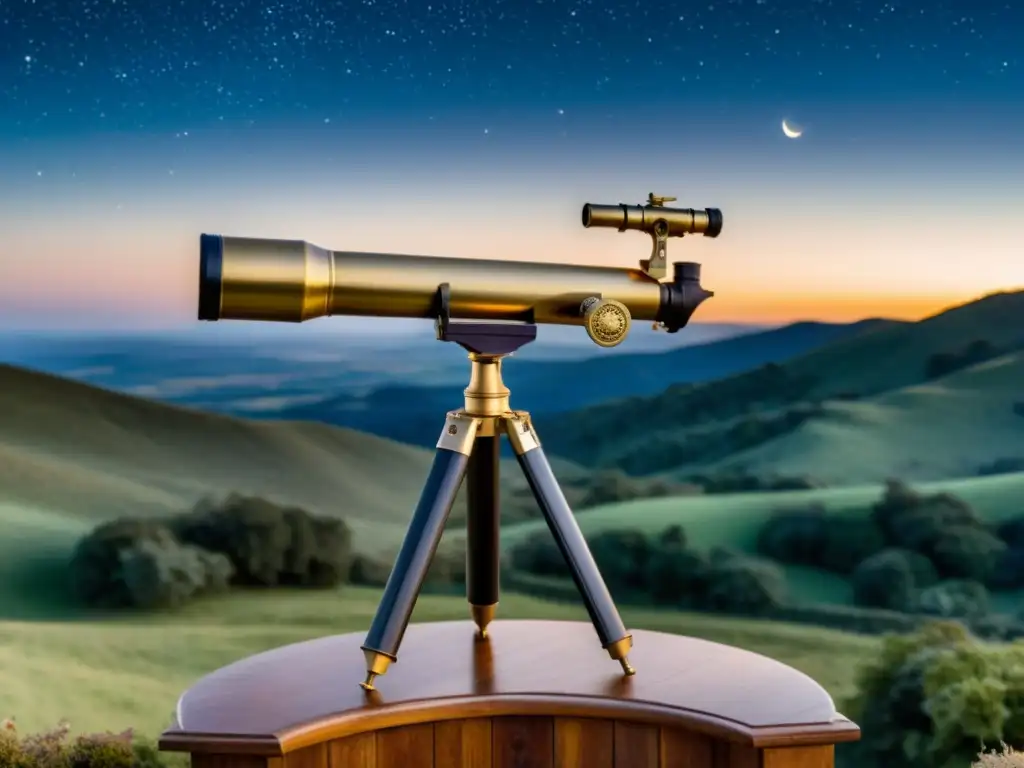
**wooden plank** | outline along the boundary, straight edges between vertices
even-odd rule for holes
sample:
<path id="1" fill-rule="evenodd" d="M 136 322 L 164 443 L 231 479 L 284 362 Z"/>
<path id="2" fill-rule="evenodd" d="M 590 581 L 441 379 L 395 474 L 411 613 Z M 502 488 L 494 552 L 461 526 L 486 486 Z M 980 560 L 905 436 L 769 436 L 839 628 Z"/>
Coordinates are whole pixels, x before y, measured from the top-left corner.
<path id="1" fill-rule="evenodd" d="M 713 745 L 713 768 L 761 768 L 761 754 L 759 750 L 750 746 L 733 742 L 715 741 Z"/>
<path id="2" fill-rule="evenodd" d="M 434 724 L 434 765 L 440 768 L 492 768 L 492 724 L 490 718 L 474 718 L 463 720 L 440 721 Z"/>
<path id="3" fill-rule="evenodd" d="M 614 723 L 608 720 L 590 718 L 556 718 L 554 725 L 554 763 L 559 768 L 614 768 Z"/>
<path id="4" fill-rule="evenodd" d="M 303 748 L 287 754 L 284 757 L 284 768 L 328 768 L 328 743 L 320 743 Z"/>
<path id="5" fill-rule="evenodd" d="M 331 741 L 328 746 L 329 768 L 376 768 L 377 764 L 376 755 L 376 733 L 370 732 Z"/>
<path id="6" fill-rule="evenodd" d="M 432 723 L 426 723 L 381 730 L 376 733 L 376 768 L 434 768 L 434 727 Z"/>
<path id="7" fill-rule="evenodd" d="M 680 729 L 668 728 L 662 728 L 660 732 L 660 768 L 713 768 L 713 750 L 712 741 L 709 737 Z"/>
<path id="8" fill-rule="evenodd" d="M 554 720 L 549 717 L 510 717 L 493 718 L 492 725 L 493 768 L 554 768 Z"/>
<path id="9" fill-rule="evenodd" d="M 763 753 L 762 768 L 834 768 L 834 745 L 825 745 L 823 746 L 775 748 L 771 749 L 765 749 Z"/>
<path id="10" fill-rule="evenodd" d="M 622 721 L 615 721 L 614 726 L 614 768 L 660 768 L 660 736 L 658 727 Z"/>

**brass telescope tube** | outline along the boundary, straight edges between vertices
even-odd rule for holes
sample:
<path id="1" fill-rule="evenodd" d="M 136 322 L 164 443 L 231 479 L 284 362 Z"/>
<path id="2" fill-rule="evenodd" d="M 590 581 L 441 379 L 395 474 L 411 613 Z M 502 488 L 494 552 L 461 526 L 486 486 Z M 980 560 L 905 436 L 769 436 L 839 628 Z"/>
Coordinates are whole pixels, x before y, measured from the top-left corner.
<path id="1" fill-rule="evenodd" d="M 591 296 L 623 303 L 634 320 L 657 321 L 663 304 L 663 284 L 639 269 L 531 262 L 521 262 L 327 250 L 303 241 L 240 238 L 203 234 L 200 245 L 200 287 L 199 320 L 249 320 L 299 322 L 330 315 L 432 318 L 439 284 L 450 284 L 450 316 L 483 320 L 526 321 L 543 324 L 582 325 L 581 304 Z"/>

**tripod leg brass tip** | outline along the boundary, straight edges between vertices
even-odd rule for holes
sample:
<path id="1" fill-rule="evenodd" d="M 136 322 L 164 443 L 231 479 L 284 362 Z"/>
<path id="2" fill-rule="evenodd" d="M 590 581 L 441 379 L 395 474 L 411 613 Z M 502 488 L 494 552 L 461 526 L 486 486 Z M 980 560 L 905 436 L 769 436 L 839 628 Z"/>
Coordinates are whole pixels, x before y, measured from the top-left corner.
<path id="1" fill-rule="evenodd" d="M 634 675 L 636 670 L 630 665 L 627 655 L 633 644 L 631 635 L 627 635 L 604 647 L 613 660 L 619 661 L 625 675 L 630 676 Z"/>
<path id="2" fill-rule="evenodd" d="M 384 675 L 392 662 L 396 661 L 395 657 L 383 652 L 364 647 L 362 649 L 366 663 L 367 677 L 360 685 L 365 691 L 371 691 L 375 690 L 373 683 L 375 678 L 381 675 Z"/>
<path id="3" fill-rule="evenodd" d="M 482 640 L 488 638 L 487 628 L 494 618 L 496 614 L 498 603 L 488 605 L 471 605 L 470 610 L 472 618 L 478 629 L 477 638 Z"/>

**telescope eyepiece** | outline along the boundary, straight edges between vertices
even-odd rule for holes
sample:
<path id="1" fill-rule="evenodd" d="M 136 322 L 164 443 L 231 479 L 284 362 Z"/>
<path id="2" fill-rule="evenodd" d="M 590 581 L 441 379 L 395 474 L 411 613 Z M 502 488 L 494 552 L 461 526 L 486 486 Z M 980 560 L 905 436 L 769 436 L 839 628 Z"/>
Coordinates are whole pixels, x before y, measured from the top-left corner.
<path id="1" fill-rule="evenodd" d="M 216 235 L 202 234 L 200 238 L 200 265 L 198 319 L 202 321 L 219 321 L 221 314 L 223 275 L 223 236 Z"/>

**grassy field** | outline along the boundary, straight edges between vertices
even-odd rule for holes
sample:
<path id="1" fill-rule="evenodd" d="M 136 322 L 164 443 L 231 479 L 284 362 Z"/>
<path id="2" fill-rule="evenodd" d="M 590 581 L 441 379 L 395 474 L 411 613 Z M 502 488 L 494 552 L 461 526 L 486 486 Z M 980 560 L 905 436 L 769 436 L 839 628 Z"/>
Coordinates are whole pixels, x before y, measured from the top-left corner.
<path id="1" fill-rule="evenodd" d="M 77 731 L 135 728 L 142 734 L 155 735 L 169 724 L 177 696 L 201 675 L 245 656 L 285 644 L 330 634 L 366 630 L 376 607 L 377 591 L 351 588 L 336 592 L 251 593 L 200 601 L 173 615 L 104 621 L 0 622 L 0 717 L 15 713 L 19 727 L 31 730 L 50 727 L 57 718 L 67 717 Z M 838 699 L 851 693 L 854 667 L 875 652 L 876 640 L 823 630 L 678 613 L 622 610 L 628 627 L 681 633 L 746 648 L 785 662 L 815 678 Z M 500 618 L 587 619 L 579 606 L 558 605 L 510 594 L 502 599 Z M 464 599 L 426 595 L 418 603 L 413 620 L 421 622 L 465 618 L 467 614 Z"/>
<path id="2" fill-rule="evenodd" d="M 807 491 L 657 498 L 608 505 L 582 511 L 576 516 L 581 528 L 588 537 L 605 530 L 628 529 L 657 534 L 669 525 L 678 524 L 683 527 L 690 542 L 698 549 L 722 546 L 755 552 L 758 532 L 775 510 L 803 508 L 815 502 L 823 504 L 830 515 L 865 515 L 882 494 L 881 485 L 856 487 Z M 1004 475 L 923 484 L 914 487 L 925 493 L 947 491 L 969 502 L 985 520 L 998 522 L 1024 513 L 1024 472 Z M 790 588 L 795 598 L 845 604 L 851 601 L 851 590 L 845 578 L 812 569 L 795 567 L 786 569 Z M 543 521 L 531 521 L 503 528 L 503 543 L 507 548 L 544 527 Z M 1021 606 L 1020 595 L 1015 593 L 998 596 L 997 604 Z"/>

